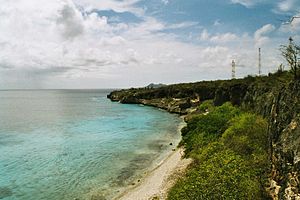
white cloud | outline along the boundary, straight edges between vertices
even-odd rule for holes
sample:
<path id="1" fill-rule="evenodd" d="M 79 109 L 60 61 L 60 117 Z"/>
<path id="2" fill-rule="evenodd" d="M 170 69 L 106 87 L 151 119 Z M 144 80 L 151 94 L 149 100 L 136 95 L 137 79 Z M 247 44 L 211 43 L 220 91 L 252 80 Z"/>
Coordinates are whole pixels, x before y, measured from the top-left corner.
<path id="1" fill-rule="evenodd" d="M 146 15 L 142 9 L 134 5 L 140 1 L 136 0 L 117 1 L 113 0 L 102 1 L 88 0 L 18 0 L 12 1 L 0 0 L 1 5 L 0 12 L 0 87 L 36 87 L 40 88 L 67 87 L 124 87 L 145 85 L 150 82 L 162 82 L 169 83 L 191 81 L 196 81 L 200 79 L 223 78 L 230 78 L 230 63 L 232 58 L 236 58 L 241 63 L 255 64 L 256 50 L 253 45 L 254 38 L 259 39 L 263 38 L 275 28 L 271 25 L 267 25 L 258 30 L 252 38 L 248 35 L 239 36 L 233 33 L 210 33 L 205 29 L 201 32 L 200 39 L 204 44 L 192 44 L 178 41 L 174 35 L 162 31 L 169 29 L 178 29 L 199 25 L 195 22 L 185 22 L 174 24 L 168 24 Z M 138 23 L 125 23 L 121 21 L 115 21 L 111 25 L 106 16 L 100 16 L 91 10 L 113 10 L 117 12 L 131 12 L 143 19 Z M 253 68 L 239 69 L 239 75 L 242 76 L 252 72 Z"/>
<path id="2" fill-rule="evenodd" d="M 209 40 L 210 39 L 210 35 L 206 29 L 204 29 L 200 35 L 200 40 L 205 41 Z"/>
<path id="3" fill-rule="evenodd" d="M 216 19 L 218 20 L 215 20 L 213 25 L 216 26 L 218 26 L 222 24 L 220 19 Z"/>
<path id="4" fill-rule="evenodd" d="M 252 0 L 232 0 L 230 1 L 234 4 L 240 4 L 246 7 L 252 7 L 250 6 L 256 5 L 254 4 L 258 1 Z"/>
<path id="5" fill-rule="evenodd" d="M 231 3 L 236 4 L 240 4 L 248 8 L 251 8 L 258 4 L 260 4 L 268 2 L 272 2 L 272 0 L 231 0 Z"/>
<path id="6" fill-rule="evenodd" d="M 233 59 L 236 61 L 237 65 L 236 73 L 237 77 L 242 77 L 248 74 L 255 75 L 258 73 L 258 48 L 261 47 L 263 56 L 262 63 L 263 73 L 274 72 L 277 68 L 282 60 L 278 48 L 282 42 L 278 38 L 274 38 L 268 37 L 268 33 L 269 34 L 276 31 L 276 28 L 272 24 L 268 24 L 258 29 L 252 36 L 247 33 L 240 35 L 232 33 L 220 33 L 210 34 L 205 28 L 202 32 L 200 36 L 200 41 L 204 43 L 207 47 L 205 50 L 201 51 L 201 66 L 220 66 L 215 69 L 215 74 L 222 73 L 227 73 L 230 77 L 230 63 Z"/>
<path id="7" fill-rule="evenodd" d="M 116 12 L 130 12 L 135 14 L 139 16 L 141 16 L 144 14 L 144 10 L 135 6 L 135 4 L 136 4 L 142 0 L 122 0 L 124 1 L 112 0 L 99 1 L 91 0 L 73 0 L 75 4 L 83 8 L 87 11 L 91 11 L 95 9 L 100 10 L 112 10 Z"/>
<path id="8" fill-rule="evenodd" d="M 283 23 L 280 28 L 280 31 L 284 33 L 300 34 L 300 13 L 298 13 L 287 22 Z"/>
<path id="9" fill-rule="evenodd" d="M 277 2 L 279 1 L 269 0 L 231 0 L 229 1 L 233 4 L 239 4 L 244 6 L 248 8 L 253 8 L 258 5 L 261 4 L 270 4 L 268 5 L 281 4 Z M 281 1 L 298 1 L 296 0 L 278 0 Z"/>
<path id="10" fill-rule="evenodd" d="M 207 30 L 205 28 L 200 35 L 200 40 L 203 41 L 215 43 L 220 44 L 237 41 L 239 37 L 235 34 L 229 32 L 227 33 L 220 34 L 220 33 L 213 35 L 209 34 Z"/>
<path id="11" fill-rule="evenodd" d="M 169 29 L 178 29 L 190 27 L 195 26 L 199 24 L 198 22 L 181 22 L 183 23 L 172 24 L 167 26 L 166 28 Z"/>
<path id="12" fill-rule="evenodd" d="M 274 31 L 276 29 L 274 25 L 268 24 L 266 25 L 265 25 L 256 31 L 254 34 L 255 43 L 257 47 L 260 47 L 264 45 L 268 42 L 269 42 L 270 38 L 265 35 L 267 35 Z"/>
<path id="13" fill-rule="evenodd" d="M 84 29 L 83 24 L 83 19 L 80 12 L 75 8 L 73 4 L 66 4 L 62 9 L 59 14 L 60 15 L 57 20 L 57 24 L 61 30 L 63 34 L 63 36 L 67 39 L 73 39 L 73 38 L 82 34 L 83 34 Z"/>
<path id="14" fill-rule="evenodd" d="M 116 47 L 124 45 L 127 41 L 121 36 L 114 33 L 129 28 L 121 24 L 114 26 L 108 24 L 106 17 L 101 17 L 94 13 L 82 15 L 71 1 L 63 1 L 55 0 L 48 3 L 48 1 L 32 1 L 32 3 L 24 0 L 18 0 L 18 3 L 5 3 L 7 7 L 1 7 L 1 13 L 3 13 L 0 20 L 0 29 L 5 31 L 0 32 L 1 57 L 0 61 L 0 65 L 10 66 L 14 68 L 30 68 L 38 70 L 45 69 L 50 69 L 54 67 L 69 67 L 69 71 L 87 70 L 97 66 L 110 65 L 116 63 L 129 63 L 133 59 L 129 56 L 122 56 L 122 49 Z M 112 52 L 111 48 L 117 48 Z M 49 70 L 43 71 L 51 73 Z M 67 69 L 62 72 L 67 72 Z"/>
<path id="15" fill-rule="evenodd" d="M 279 14 L 285 14 L 287 16 L 291 16 L 295 14 L 297 12 L 299 12 L 300 8 L 300 1 L 296 0 L 281 0 L 278 2 L 276 2 L 275 7 L 273 10 L 274 13 Z"/>
<path id="16" fill-rule="evenodd" d="M 295 9 L 295 6 L 297 2 L 297 0 L 284 0 L 278 3 L 278 8 L 280 11 L 287 12 Z"/>
<path id="17" fill-rule="evenodd" d="M 296 33 L 300 34 L 300 13 L 296 16 L 298 16 L 296 19 L 295 17 L 291 23 L 291 31 L 294 32 L 298 32 Z"/>
<path id="18" fill-rule="evenodd" d="M 10 1 L 0 0 L 1 5 L 5 4 L 0 10 L 0 29 L 5 31 L 0 31 L 0 85 L 12 86 L 14 81 L 14 87 L 21 87 L 29 85 L 33 87 L 56 87 L 56 83 L 66 84 L 75 80 L 85 80 L 88 76 L 90 80 L 109 81 L 113 84 L 128 84 L 125 77 L 130 77 L 133 72 L 142 77 L 145 71 L 152 77 L 158 77 L 159 71 L 167 72 L 174 68 L 182 70 L 189 78 L 191 67 L 199 65 L 199 55 L 203 50 L 194 45 L 176 41 L 172 35 L 160 32 L 166 29 L 172 29 L 183 28 L 198 25 L 194 22 L 185 22 L 177 24 L 165 24 L 152 17 L 142 16 L 143 22 L 134 24 L 127 24 L 120 22 L 109 24 L 107 18 L 92 12 L 83 12 L 95 8 L 108 9 L 110 5 L 114 10 L 135 12 L 136 10 L 133 6 L 134 1 L 128 1 L 121 3 L 117 1 L 107 1 L 105 5 L 91 4 L 95 1 L 76 1 L 77 5 L 69 0 L 54 0 L 50 1 L 42 0 L 24 0 Z M 176 79 L 178 70 L 175 70 L 169 81 Z M 78 5 L 86 5 L 91 6 L 78 9 Z M 120 72 L 124 77 L 120 78 Z M 83 87 L 91 87 L 84 84 Z M 148 81 L 144 79 L 140 81 Z"/>
<path id="19" fill-rule="evenodd" d="M 165 5 L 169 4 L 169 0 L 162 0 L 162 1 Z"/>
<path id="20" fill-rule="evenodd" d="M 210 38 L 210 41 L 217 43 L 223 43 L 232 42 L 238 40 L 238 36 L 232 33 L 227 33 L 223 34 L 218 34 Z"/>
<path id="21" fill-rule="evenodd" d="M 261 36 L 269 33 L 275 30 L 275 26 L 271 24 L 267 24 L 265 25 L 256 31 L 254 35 L 255 35 L 255 38 L 261 37 Z"/>

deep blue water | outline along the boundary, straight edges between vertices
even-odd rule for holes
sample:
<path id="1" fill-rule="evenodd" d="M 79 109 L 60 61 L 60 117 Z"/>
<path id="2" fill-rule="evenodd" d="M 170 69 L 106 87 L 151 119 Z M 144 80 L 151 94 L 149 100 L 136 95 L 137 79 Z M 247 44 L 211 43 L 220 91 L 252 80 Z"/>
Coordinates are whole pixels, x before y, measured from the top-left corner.
<path id="1" fill-rule="evenodd" d="M 106 97 L 109 91 L 101 90 L 28 90 L 26 91 L 0 91 L 0 199 L 9 200 L 36 200 L 90 199 L 94 197 L 104 196 L 108 199 L 112 198 L 115 194 L 142 174 L 153 162 L 158 160 L 160 155 L 171 150 L 170 142 L 176 143 L 179 139 L 178 126 L 181 121 L 177 116 L 154 108 L 136 105 L 128 105 L 110 102 Z"/>

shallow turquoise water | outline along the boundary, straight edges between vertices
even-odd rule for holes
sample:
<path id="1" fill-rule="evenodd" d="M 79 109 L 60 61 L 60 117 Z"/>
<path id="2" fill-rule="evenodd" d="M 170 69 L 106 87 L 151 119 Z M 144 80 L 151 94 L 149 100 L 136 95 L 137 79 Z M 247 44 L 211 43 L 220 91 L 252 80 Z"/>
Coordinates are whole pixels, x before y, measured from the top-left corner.
<path id="1" fill-rule="evenodd" d="M 131 183 L 132 179 L 139 175 L 157 159 L 162 152 L 170 151 L 171 147 L 168 143 L 178 141 L 179 135 L 177 131 L 178 125 L 181 121 L 177 116 L 153 108 L 136 105 L 127 105 L 110 102 L 106 97 L 108 91 L 102 90 L 46 90 L 44 91 L 0 91 L 0 199 L 11 200 L 29 200 L 89 199 L 94 196 L 105 196 L 108 200 L 121 188 Z"/>

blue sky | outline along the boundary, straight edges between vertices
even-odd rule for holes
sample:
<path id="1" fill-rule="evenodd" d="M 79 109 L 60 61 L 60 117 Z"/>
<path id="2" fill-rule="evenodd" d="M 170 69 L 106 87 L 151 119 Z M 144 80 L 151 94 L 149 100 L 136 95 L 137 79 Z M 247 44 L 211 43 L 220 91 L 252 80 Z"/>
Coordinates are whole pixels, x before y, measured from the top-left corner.
<path id="1" fill-rule="evenodd" d="M 231 60 L 237 60 L 237 77 L 257 74 L 258 47 L 262 49 L 263 74 L 275 71 L 280 63 L 284 63 L 279 51 L 280 45 L 287 43 L 289 36 L 293 37 L 296 43 L 300 43 L 300 18 L 296 18 L 291 24 L 282 24 L 292 16 L 300 16 L 300 0 L 216 0 L 212 1 L 196 0 L 65 0 L 21 0 L 11 1 L 1 0 L 0 16 L 0 88 L 4 89 L 11 88 L 108 88 L 142 86 L 152 83 L 168 83 L 189 82 L 205 80 L 228 79 L 231 75 Z"/>
<path id="2" fill-rule="evenodd" d="M 162 6 L 160 0 L 153 4 L 153 1 L 147 1 L 146 6 L 150 9 L 147 9 L 147 13 L 164 21 L 171 23 L 177 23 L 187 21 L 191 21 L 198 22 L 202 26 L 213 29 L 217 31 L 221 31 L 225 32 L 232 31 L 237 31 L 242 32 L 247 31 L 254 32 L 263 25 L 272 22 L 276 22 L 273 19 L 277 17 L 277 15 L 271 11 L 272 6 L 268 4 L 259 6 L 255 6 L 251 8 L 248 8 L 240 4 L 234 4 L 224 0 L 220 1 L 217 0 L 208 2 L 209 1 L 197 0 L 192 0 L 186 1 L 178 0 L 174 0 Z M 216 28 L 214 25 L 215 21 L 220 23 L 220 27 Z M 258 23 L 254 23 L 255 20 Z"/>
<path id="3" fill-rule="evenodd" d="M 209 2 L 206 0 L 190 0 L 186 1 L 180 0 L 171 0 L 167 1 L 157 0 L 144 0 L 139 2 L 135 5 L 145 10 L 145 15 L 153 17 L 163 22 L 170 24 L 176 24 L 189 22 L 193 22 L 196 24 L 192 27 L 173 29 L 172 32 L 184 39 L 187 33 L 191 33 L 197 35 L 200 29 L 207 28 L 214 32 L 224 33 L 228 32 L 245 33 L 243 32 L 253 33 L 264 25 L 270 23 L 276 26 L 280 26 L 282 22 L 286 20 L 291 16 L 298 13 L 290 11 L 285 13 L 275 12 L 279 3 L 272 1 L 257 4 L 249 7 L 238 3 L 233 3 L 228 0 L 216 0 Z M 128 12 L 115 12 L 112 10 L 103 10 L 98 12 L 100 15 L 104 15 L 110 18 L 117 18 L 126 23 L 137 23 L 142 21 L 142 17 L 139 17 L 132 13 Z"/>

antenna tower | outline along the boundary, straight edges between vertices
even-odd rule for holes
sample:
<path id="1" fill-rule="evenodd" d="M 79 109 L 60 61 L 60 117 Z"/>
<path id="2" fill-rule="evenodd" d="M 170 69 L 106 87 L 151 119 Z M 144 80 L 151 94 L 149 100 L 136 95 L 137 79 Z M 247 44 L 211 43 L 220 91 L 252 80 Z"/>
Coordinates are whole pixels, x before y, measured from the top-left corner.
<path id="1" fill-rule="evenodd" d="M 261 48 L 259 48 L 259 52 L 258 65 L 258 76 L 261 76 Z"/>
<path id="2" fill-rule="evenodd" d="M 235 79 L 237 77 L 235 76 L 236 70 L 236 65 L 235 60 L 232 60 L 232 79 Z"/>

